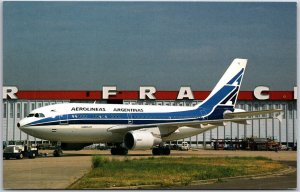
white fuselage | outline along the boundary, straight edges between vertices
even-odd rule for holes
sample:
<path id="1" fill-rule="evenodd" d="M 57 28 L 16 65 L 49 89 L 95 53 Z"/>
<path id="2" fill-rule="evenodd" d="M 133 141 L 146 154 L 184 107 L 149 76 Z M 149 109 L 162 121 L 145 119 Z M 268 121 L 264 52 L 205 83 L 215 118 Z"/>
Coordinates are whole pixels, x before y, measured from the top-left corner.
<path id="1" fill-rule="evenodd" d="M 191 120 L 194 118 L 200 118 L 196 114 L 193 116 L 188 116 L 183 112 L 195 110 L 194 107 L 156 106 L 126 105 L 100 104 L 91 104 L 70 103 L 66 104 L 59 104 L 43 107 L 32 111 L 29 116 L 19 122 L 20 129 L 25 132 L 35 137 L 52 141 L 58 141 L 72 143 L 92 143 L 107 142 L 109 143 L 122 142 L 125 133 L 111 132 L 108 130 L 111 128 L 120 125 L 124 125 L 159 122 L 165 122 L 187 120 Z M 160 135 L 163 141 L 182 139 L 188 137 L 204 132 L 206 130 L 216 126 L 210 125 L 202 126 L 197 128 L 187 127 L 185 126 L 174 129 L 174 127 L 161 129 L 158 127 L 145 128 L 143 129 L 159 135 Z M 40 114 L 37 118 L 35 114 Z"/>

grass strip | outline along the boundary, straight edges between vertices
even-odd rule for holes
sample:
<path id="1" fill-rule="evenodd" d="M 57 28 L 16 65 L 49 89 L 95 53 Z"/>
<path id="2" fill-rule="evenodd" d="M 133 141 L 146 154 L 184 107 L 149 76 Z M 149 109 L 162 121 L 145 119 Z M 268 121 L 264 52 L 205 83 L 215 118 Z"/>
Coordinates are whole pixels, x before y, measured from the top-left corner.
<path id="1" fill-rule="evenodd" d="M 212 158 L 190 157 L 154 157 L 135 159 L 126 158 L 122 160 L 110 159 L 108 157 L 98 156 L 92 156 L 92 165 L 93 169 L 87 174 L 68 188 L 71 189 L 101 189 L 115 187 L 145 185 L 156 185 L 164 187 L 175 185 L 187 185 L 196 180 L 219 179 L 226 177 L 242 176 L 247 175 L 260 174 L 268 172 L 274 172 L 286 167 L 283 164 L 264 157 L 220 157 Z"/>

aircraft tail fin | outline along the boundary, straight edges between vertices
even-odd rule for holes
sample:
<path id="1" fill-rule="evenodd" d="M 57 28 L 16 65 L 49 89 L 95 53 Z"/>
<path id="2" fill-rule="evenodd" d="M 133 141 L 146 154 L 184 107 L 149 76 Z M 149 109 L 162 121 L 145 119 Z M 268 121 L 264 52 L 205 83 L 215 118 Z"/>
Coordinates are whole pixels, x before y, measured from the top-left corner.
<path id="1" fill-rule="evenodd" d="M 214 109 L 218 106 L 224 106 L 232 108 L 235 106 L 240 88 L 244 74 L 247 62 L 247 59 L 243 59 L 235 58 L 224 74 L 212 91 L 206 99 L 201 103 L 197 106 L 208 111 L 210 111 Z"/>

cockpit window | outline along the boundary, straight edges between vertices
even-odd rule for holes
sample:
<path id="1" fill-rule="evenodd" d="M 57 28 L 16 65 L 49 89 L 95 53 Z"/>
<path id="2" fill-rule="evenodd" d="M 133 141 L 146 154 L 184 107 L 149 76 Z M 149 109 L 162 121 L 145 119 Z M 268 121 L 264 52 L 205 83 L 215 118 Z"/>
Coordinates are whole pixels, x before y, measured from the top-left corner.
<path id="1" fill-rule="evenodd" d="M 42 113 L 35 113 L 34 116 L 35 117 L 39 118 L 44 117 L 46 116 Z"/>
<path id="2" fill-rule="evenodd" d="M 27 116 L 28 117 L 33 117 L 35 114 L 32 113 Z"/>
<path id="3" fill-rule="evenodd" d="M 39 113 L 39 117 L 44 117 L 46 116 L 42 113 Z"/>
<path id="4" fill-rule="evenodd" d="M 30 114 L 26 116 L 29 117 L 36 117 L 41 118 L 39 117 L 44 117 L 46 116 L 42 113 L 28 113 Z"/>
<path id="5" fill-rule="evenodd" d="M 44 117 L 46 116 L 42 113 L 37 113 L 33 114 L 35 113 L 31 113 L 26 117 L 36 117 L 39 118 Z"/>

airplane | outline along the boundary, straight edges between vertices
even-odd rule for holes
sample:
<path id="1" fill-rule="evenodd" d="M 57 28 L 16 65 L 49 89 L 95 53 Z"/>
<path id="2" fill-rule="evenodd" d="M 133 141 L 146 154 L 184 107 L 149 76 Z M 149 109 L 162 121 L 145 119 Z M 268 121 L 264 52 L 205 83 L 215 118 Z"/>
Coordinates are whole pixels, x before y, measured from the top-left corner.
<path id="1" fill-rule="evenodd" d="M 57 142 L 57 146 L 53 153 L 54 156 L 62 156 L 62 150 L 80 150 L 89 145 L 96 143 L 108 143 L 112 144 L 111 155 L 127 155 L 129 150 L 137 150 L 152 149 L 152 155 L 170 155 L 170 148 L 164 144 L 169 141 L 182 139 L 196 135 L 215 128 L 218 126 L 225 126 L 227 122 L 232 122 L 240 124 L 249 124 L 249 120 L 258 119 L 267 119 L 257 115 L 276 113 L 280 113 L 282 109 L 277 109 L 254 111 L 249 112 L 242 109 L 235 108 L 235 106 L 247 63 L 247 59 L 236 58 L 234 60 L 206 99 L 200 103 L 194 106 L 158 106 L 140 105 L 108 104 L 84 103 L 67 103 L 51 105 L 35 109 L 29 113 L 29 115 L 17 123 L 17 127 L 22 131 L 32 136 L 42 139 Z M 280 119 L 280 114 L 276 118 Z"/>

